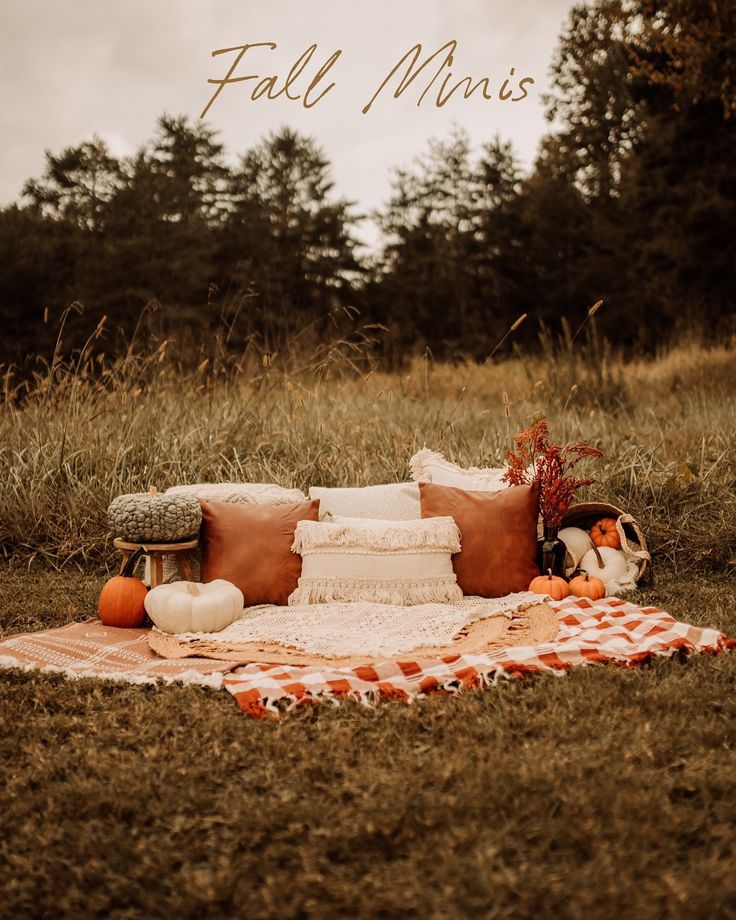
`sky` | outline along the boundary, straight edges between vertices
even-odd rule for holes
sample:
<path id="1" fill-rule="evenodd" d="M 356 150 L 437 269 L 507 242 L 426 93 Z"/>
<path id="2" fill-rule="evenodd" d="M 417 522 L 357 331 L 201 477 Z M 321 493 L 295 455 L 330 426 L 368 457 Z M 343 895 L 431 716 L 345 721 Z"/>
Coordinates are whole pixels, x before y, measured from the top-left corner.
<path id="1" fill-rule="evenodd" d="M 531 166 L 540 137 L 547 130 L 541 97 L 549 87 L 548 67 L 572 0 L 375 0 L 360 4 L 346 0 L 89 0 L 0 0 L 0 205 L 17 200 L 26 179 L 42 174 L 46 149 L 56 152 L 99 134 L 118 157 L 131 154 L 154 134 L 157 119 L 163 112 L 197 119 L 217 87 L 207 79 L 222 80 L 235 59 L 235 52 L 211 56 L 214 50 L 264 42 L 278 46 L 249 48 L 233 75 L 278 76 L 272 92 L 278 92 L 296 62 L 314 42 L 318 48 L 288 91 L 301 100 L 251 98 L 257 79 L 224 86 L 205 117 L 226 147 L 230 162 L 268 133 L 287 125 L 314 138 L 331 159 L 337 193 L 355 202 L 363 214 L 380 207 L 389 197 L 392 169 L 410 165 L 432 137 L 445 137 L 454 124 L 466 130 L 476 147 L 497 135 L 512 142 L 524 168 Z M 399 99 L 393 98 L 397 77 L 378 95 L 366 115 L 361 112 L 399 61 L 417 42 L 423 46 L 419 64 L 453 39 L 457 42 L 451 66 L 445 66 L 419 106 L 418 98 L 441 67 L 438 55 Z M 435 105 L 436 95 L 447 73 L 453 74 L 447 88 L 470 76 L 473 84 L 488 76 L 489 101 L 479 91 L 465 100 L 460 89 L 442 108 Z M 303 95 L 322 65 L 338 50 L 342 53 L 308 98 L 311 102 L 331 83 L 335 84 L 317 104 L 305 109 Z M 528 75 L 536 82 L 526 85 L 527 97 L 517 102 L 498 99 L 504 79 L 518 97 L 518 80 Z M 370 225 L 363 233 L 370 244 Z"/>

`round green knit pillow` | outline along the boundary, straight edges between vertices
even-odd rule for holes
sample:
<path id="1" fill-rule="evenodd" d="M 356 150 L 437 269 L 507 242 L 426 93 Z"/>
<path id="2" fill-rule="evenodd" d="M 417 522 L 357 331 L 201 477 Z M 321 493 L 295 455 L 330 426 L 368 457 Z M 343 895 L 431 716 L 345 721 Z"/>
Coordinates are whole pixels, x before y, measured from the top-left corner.
<path id="1" fill-rule="evenodd" d="M 202 519 L 201 508 L 197 499 L 188 495 L 175 495 L 159 494 L 153 489 L 148 493 L 139 493 L 117 496 L 108 508 L 108 520 L 114 535 L 129 542 L 142 543 L 164 543 L 180 541 L 197 535 Z"/>

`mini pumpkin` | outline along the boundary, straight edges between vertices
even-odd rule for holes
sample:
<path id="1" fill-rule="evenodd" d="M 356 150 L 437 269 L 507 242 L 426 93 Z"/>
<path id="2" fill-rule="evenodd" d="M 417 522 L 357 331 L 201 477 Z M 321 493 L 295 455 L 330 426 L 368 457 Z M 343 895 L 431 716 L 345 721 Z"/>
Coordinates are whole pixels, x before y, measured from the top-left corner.
<path id="1" fill-rule="evenodd" d="M 143 551 L 142 547 L 131 555 L 125 564 L 120 574 L 107 581 L 100 594 L 98 605 L 99 616 L 103 624 L 113 627 L 132 628 L 140 626 L 146 617 L 144 603 L 148 592 L 144 583 L 133 575 L 137 563 Z"/>
<path id="2" fill-rule="evenodd" d="M 570 588 L 564 578 L 552 575 L 551 572 L 546 575 L 542 575 L 537 577 L 532 580 L 529 586 L 529 591 L 537 594 L 550 596 L 553 600 L 561 600 L 570 595 Z"/>
<path id="3" fill-rule="evenodd" d="M 161 494 L 153 486 L 148 493 L 137 493 L 118 496 L 108 507 L 108 518 L 111 529 L 116 536 L 133 543 L 163 543 L 176 542 L 192 537 L 198 533 L 202 518 L 201 508 L 197 499 L 191 495 L 171 495 L 167 493 Z"/>
<path id="4" fill-rule="evenodd" d="M 615 518 L 607 517 L 600 519 L 594 524 L 589 533 L 590 538 L 594 545 L 598 547 L 608 547 L 617 550 L 621 548 L 621 539 L 616 526 L 617 522 Z"/>
<path id="5" fill-rule="evenodd" d="M 591 577 L 587 572 L 583 572 L 570 580 L 569 586 L 570 591 L 575 596 L 592 600 L 597 600 L 606 596 L 606 589 L 603 581 L 595 576 Z"/>
<path id="6" fill-rule="evenodd" d="M 145 600 L 145 608 L 154 623 L 161 631 L 173 634 L 189 632 L 217 632 L 234 622 L 242 613 L 244 605 L 244 594 L 234 585 L 222 578 L 204 584 L 182 581 L 157 586 L 150 591 Z"/>

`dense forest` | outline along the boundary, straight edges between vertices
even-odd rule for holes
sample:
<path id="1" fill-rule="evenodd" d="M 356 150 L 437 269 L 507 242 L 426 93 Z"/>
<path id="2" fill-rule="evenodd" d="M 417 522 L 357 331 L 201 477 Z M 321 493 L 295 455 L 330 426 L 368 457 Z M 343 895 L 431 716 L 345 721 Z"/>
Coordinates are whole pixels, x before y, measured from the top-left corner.
<path id="1" fill-rule="evenodd" d="M 59 317 L 73 303 L 64 336 L 67 347 L 80 346 L 104 316 L 111 349 L 131 337 L 144 307 L 157 333 L 203 340 L 213 328 L 227 329 L 228 348 L 257 340 L 265 351 L 277 351 L 296 336 L 319 337 L 328 329 L 375 324 L 386 329 L 381 347 L 388 362 L 428 346 L 437 357 L 485 358 L 522 313 L 529 316 L 507 341 L 531 345 L 545 329 L 552 335 L 600 298 L 599 330 L 624 348 L 651 348 L 679 331 L 696 329 L 716 339 L 734 335 L 736 318 L 736 0 L 602 0 L 572 8 L 552 63 L 553 89 L 545 101 L 550 127 L 530 173 L 521 172 L 511 144 L 493 137 L 477 152 L 461 130 L 433 141 L 410 168 L 395 171 L 389 199 L 375 219 L 381 230 L 381 250 L 367 256 L 358 244 L 361 218 L 352 203 L 335 196 L 328 156 L 311 139 L 286 128 L 261 140 L 229 168 L 221 145 L 207 123 L 163 115 L 153 138 L 131 158 L 117 160 L 98 137 L 47 155 L 43 174 L 26 182 L 20 202 L 0 209 L 0 318 L 3 328 L 0 363 L 52 351 Z"/>

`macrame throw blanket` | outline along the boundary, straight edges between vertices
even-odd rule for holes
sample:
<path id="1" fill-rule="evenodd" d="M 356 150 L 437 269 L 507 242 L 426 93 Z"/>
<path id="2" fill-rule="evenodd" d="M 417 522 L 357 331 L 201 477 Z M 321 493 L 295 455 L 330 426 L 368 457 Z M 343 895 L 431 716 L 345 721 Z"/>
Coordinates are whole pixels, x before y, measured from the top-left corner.
<path id="1" fill-rule="evenodd" d="M 483 651 L 506 644 L 528 644 L 553 639 L 557 626 L 555 615 L 539 596 L 527 592 L 496 599 L 465 597 L 457 604 L 424 604 L 405 606 L 359 602 L 289 606 L 262 606 L 247 608 L 241 618 L 217 634 L 189 633 L 170 636 L 154 629 L 148 638 L 153 652 L 168 658 L 195 656 L 234 661 L 288 661 L 307 664 L 326 659 L 343 664 L 392 657 L 408 653 L 434 655 L 465 651 Z"/>

